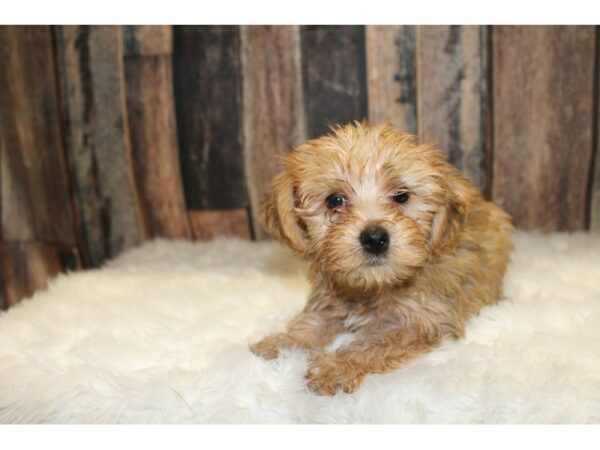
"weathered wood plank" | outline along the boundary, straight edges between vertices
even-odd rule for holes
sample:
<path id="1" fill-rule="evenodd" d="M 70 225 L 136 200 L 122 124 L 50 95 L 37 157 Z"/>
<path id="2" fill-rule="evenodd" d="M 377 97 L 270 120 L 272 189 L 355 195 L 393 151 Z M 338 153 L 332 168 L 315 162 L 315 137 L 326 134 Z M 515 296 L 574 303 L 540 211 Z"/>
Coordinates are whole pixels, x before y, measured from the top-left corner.
<path id="1" fill-rule="evenodd" d="M 516 225 L 524 229 L 561 230 L 576 230 L 585 228 L 592 147 L 595 43 L 595 27 L 577 26 L 503 26 L 493 28 L 494 179 L 493 184 L 493 198 L 513 215 Z"/>
<path id="2" fill-rule="evenodd" d="M 171 60 L 170 56 L 146 56 L 142 57 L 126 57 L 125 64 L 128 114 L 135 174 L 141 198 L 144 217 L 148 233 L 152 236 L 175 238 L 189 238 L 190 233 L 181 180 L 174 110 Z"/>
<path id="3" fill-rule="evenodd" d="M 0 312 L 7 307 L 7 302 L 5 299 L 5 290 L 4 273 L 4 269 L 2 265 L 0 259 Z M 4 175 L 3 171 L 4 167 L 1 160 L 0 161 L 0 189 L 1 191 L 3 185 L 2 180 L 4 179 Z M 0 134 L 0 159 L 3 157 L 3 146 L 4 146 L 2 137 Z M 0 191 L 0 219 L 1 221 L 2 215 L 2 195 Z M 2 239 L 1 227 L 0 230 L 0 243 L 1 245 Z"/>
<path id="4" fill-rule="evenodd" d="M 172 26 L 145 26 L 128 28 L 126 32 L 127 52 L 125 63 L 128 113 L 135 173 L 141 198 L 147 232 L 151 235 L 172 238 L 190 238 L 190 231 L 182 185 L 178 151 L 173 93 L 173 79 L 171 63 L 172 41 Z"/>
<path id="5" fill-rule="evenodd" d="M 593 174 L 593 180 L 591 196 L 590 201 L 590 220 L 589 229 L 594 232 L 600 232 L 600 164 L 598 156 L 596 154 L 595 164 L 595 168 Z"/>
<path id="6" fill-rule="evenodd" d="M 243 87 L 243 120 L 246 176 L 255 237 L 263 239 L 267 235 L 262 229 L 257 218 L 260 203 L 269 187 L 272 178 L 280 168 L 278 155 L 282 155 L 304 139 L 305 133 L 302 104 L 301 86 L 299 30 L 297 26 L 243 26 L 241 30 Z"/>
<path id="7" fill-rule="evenodd" d="M 0 257 L 0 311 L 1 311 L 8 308 L 8 302 L 6 298 L 6 284 L 4 280 L 4 267 L 2 263 L 2 259 Z"/>
<path id="8" fill-rule="evenodd" d="M 0 119 L 0 144 L 2 223 L 2 239 L 7 240 L 23 240 L 36 239 L 70 245 L 75 245 L 77 241 L 71 195 L 67 172 L 67 166 L 61 132 L 61 118 L 58 100 L 51 30 L 49 26 L 2 26 L 0 30 Z"/>
<path id="9" fill-rule="evenodd" d="M 35 239 L 36 235 L 35 223 L 33 213 L 33 208 L 28 187 L 28 176 L 26 167 L 19 148 L 14 145 L 20 139 L 12 117 L 8 118 L 1 105 L 2 113 L 0 120 L 0 178 L 1 234 L 8 238 L 26 240 Z M 4 85 L 3 73 L 0 69 L 0 84 Z M 9 104 L 3 103 L 8 108 Z"/>
<path id="10" fill-rule="evenodd" d="M 124 50 L 126 56 L 159 55 L 170 55 L 173 50 L 173 35 L 171 26 L 155 25 L 138 25 L 134 26 L 124 26 Z"/>
<path id="11" fill-rule="evenodd" d="M 596 136 L 596 143 L 595 156 L 594 160 L 595 162 L 592 174 L 589 211 L 589 230 L 595 232 L 600 232 L 600 150 L 599 146 L 600 140 L 600 135 Z M 600 124 L 597 127 L 597 133 L 600 134 Z"/>
<path id="12" fill-rule="evenodd" d="M 367 115 L 366 82 L 365 77 L 365 37 L 364 26 L 301 26 L 302 73 L 304 101 L 306 116 L 307 137 L 317 137 L 328 132 L 331 125 L 348 123 L 354 120 L 364 120 Z"/>
<path id="13" fill-rule="evenodd" d="M 595 147 L 592 151 L 592 159 L 593 167 L 591 167 L 591 176 L 589 189 L 588 224 L 589 231 L 600 233 L 600 100 L 598 97 L 600 94 L 600 74 L 598 70 L 600 67 L 600 48 L 598 45 L 600 37 L 600 29 L 596 26 L 596 46 L 595 50 L 596 60 L 596 76 L 595 85 L 596 91 L 595 116 L 596 135 L 594 136 L 595 140 Z"/>
<path id="14" fill-rule="evenodd" d="M 189 217 L 193 235 L 196 240 L 209 240 L 218 237 L 233 236 L 245 239 L 251 239 L 248 211 L 245 209 L 232 209 L 228 210 L 189 211 Z"/>
<path id="15" fill-rule="evenodd" d="M 366 54 L 369 120 L 374 123 L 388 122 L 406 133 L 417 134 L 417 80 L 415 26 L 370 26 L 366 26 Z"/>
<path id="16" fill-rule="evenodd" d="M 35 292 L 46 287 L 49 279 L 66 270 L 75 270 L 82 265 L 76 247 L 62 246 L 39 242 L 2 242 L 0 246 L 0 260 L 3 275 L 5 308 L 12 306 L 24 299 L 30 297 Z"/>
<path id="17" fill-rule="evenodd" d="M 239 26 L 175 26 L 174 34 L 173 70 L 181 166 L 187 207 L 191 209 L 226 209 L 245 208 L 248 204 L 245 180 L 242 141 L 242 121 Z"/>
<path id="18" fill-rule="evenodd" d="M 140 220 L 141 213 L 131 165 L 131 153 L 125 107 L 123 56 L 121 26 L 63 26 L 56 29 L 63 100 L 67 121 L 67 141 L 85 245 L 84 251 L 87 260 L 94 266 L 128 248 L 136 245 L 143 240 L 143 230 Z"/>
<path id="19" fill-rule="evenodd" d="M 447 153 L 449 161 L 458 167 L 477 185 L 481 187 L 485 186 L 485 140 L 484 131 L 486 115 L 486 53 L 487 47 L 486 28 L 482 26 L 418 26 L 417 30 L 418 92 L 419 136 L 422 141 L 436 142 L 439 149 Z"/>

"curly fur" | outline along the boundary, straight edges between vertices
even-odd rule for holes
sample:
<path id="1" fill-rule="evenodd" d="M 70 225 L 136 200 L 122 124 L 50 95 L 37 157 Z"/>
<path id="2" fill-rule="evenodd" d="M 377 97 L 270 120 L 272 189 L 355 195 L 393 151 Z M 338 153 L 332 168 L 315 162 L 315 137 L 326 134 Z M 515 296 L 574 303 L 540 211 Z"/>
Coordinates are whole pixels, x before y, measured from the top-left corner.
<path id="1" fill-rule="evenodd" d="M 445 337 L 458 338 L 463 336 L 466 321 L 482 308 L 501 299 L 502 280 L 512 248 L 510 218 L 501 208 L 483 199 L 478 189 L 445 159 L 444 155 L 429 144 L 419 145 L 413 136 L 401 133 L 389 125 L 370 125 L 364 122 L 334 128 L 332 134 L 302 144 L 284 157 L 284 171 L 276 177 L 262 209 L 262 218 L 267 232 L 309 261 L 312 290 L 304 310 L 288 324 L 286 331 L 268 336 L 251 347 L 254 352 L 268 359 L 277 358 L 280 349 L 298 346 L 311 351 L 311 361 L 307 374 L 308 386 L 314 393 L 331 395 L 338 391 L 353 392 L 367 374 L 388 371 L 438 346 Z M 386 256 L 375 260 L 362 249 L 359 239 L 362 230 L 373 225 L 383 227 L 391 237 Z M 340 333 L 356 332 L 356 340 L 332 354 L 323 351 Z M 346 200 L 343 206 L 328 209 L 326 198 L 333 193 L 342 194 Z M 390 199 L 398 191 L 409 192 L 409 199 L 400 205 Z"/>

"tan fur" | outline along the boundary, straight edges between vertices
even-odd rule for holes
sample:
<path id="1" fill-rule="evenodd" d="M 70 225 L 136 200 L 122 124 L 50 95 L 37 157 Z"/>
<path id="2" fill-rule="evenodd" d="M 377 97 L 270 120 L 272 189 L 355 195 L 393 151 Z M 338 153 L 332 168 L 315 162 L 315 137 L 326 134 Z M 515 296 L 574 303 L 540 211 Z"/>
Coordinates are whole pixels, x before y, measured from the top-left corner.
<path id="1" fill-rule="evenodd" d="M 284 172 L 274 179 L 272 190 L 262 209 L 263 223 L 270 234 L 293 249 L 310 262 L 313 288 L 305 309 L 288 324 L 286 331 L 269 336 L 251 347 L 255 353 L 269 359 L 277 357 L 281 348 L 299 346 L 311 352 L 307 377 L 309 390 L 319 394 L 333 394 L 337 391 L 353 392 L 367 374 L 388 371 L 438 346 L 444 337 L 460 338 L 463 334 L 466 321 L 483 307 L 500 300 L 502 280 L 512 247 L 510 236 L 512 228 L 509 216 L 497 206 L 483 199 L 478 189 L 445 160 L 444 155 L 429 145 L 418 145 L 413 137 L 399 132 L 389 125 L 370 125 L 363 122 L 335 128 L 331 134 L 298 146 L 284 158 Z M 390 244 L 385 258 L 376 265 L 371 265 L 359 242 L 360 231 L 373 224 L 381 226 L 390 234 Z M 332 354 L 323 351 L 342 332 L 356 332 L 356 340 Z M 344 194 L 348 202 L 336 210 L 327 208 L 326 199 L 332 193 Z M 408 190 L 409 200 L 399 205 L 389 198 L 400 190 Z"/>

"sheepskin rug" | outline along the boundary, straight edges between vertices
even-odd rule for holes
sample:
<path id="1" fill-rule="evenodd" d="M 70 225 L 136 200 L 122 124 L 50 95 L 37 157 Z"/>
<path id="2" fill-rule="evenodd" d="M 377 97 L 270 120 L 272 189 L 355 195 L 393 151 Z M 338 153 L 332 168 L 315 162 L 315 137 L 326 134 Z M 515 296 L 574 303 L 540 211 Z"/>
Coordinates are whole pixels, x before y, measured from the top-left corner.
<path id="1" fill-rule="evenodd" d="M 484 310 L 469 322 L 465 340 L 446 342 L 441 348 L 389 374 L 368 376 L 357 393 L 323 397 L 310 394 L 305 386 L 306 355 L 300 350 L 289 350 L 276 361 L 263 361 L 248 351 L 248 343 L 282 327 L 303 305 L 309 288 L 304 265 L 274 242 L 254 243 L 238 240 L 221 240 L 210 243 L 155 241 L 128 252 L 101 269 L 59 276 L 45 291 L 0 315 L 0 422 L 67 423 L 535 423 L 600 423 L 600 235 L 545 235 L 518 233 L 515 237 L 517 249 L 505 281 L 506 300 Z M 342 336 L 337 346 L 352 336 Z"/>

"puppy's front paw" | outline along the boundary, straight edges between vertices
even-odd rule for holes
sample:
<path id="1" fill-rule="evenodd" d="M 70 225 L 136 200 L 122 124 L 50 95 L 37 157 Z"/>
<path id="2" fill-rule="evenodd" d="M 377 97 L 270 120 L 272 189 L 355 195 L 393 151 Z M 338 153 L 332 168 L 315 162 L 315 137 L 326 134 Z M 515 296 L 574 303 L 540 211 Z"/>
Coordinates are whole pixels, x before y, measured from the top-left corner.
<path id="1" fill-rule="evenodd" d="M 277 358 L 279 355 L 279 350 L 289 344 L 287 337 L 284 333 L 276 333 L 267 336 L 260 341 L 251 345 L 250 348 L 253 353 L 265 359 L 269 360 Z"/>
<path id="2" fill-rule="evenodd" d="M 353 393 L 363 380 L 365 374 L 349 362 L 340 358 L 335 355 L 325 354 L 319 354 L 311 358 L 306 376 L 308 389 L 317 395 L 333 395 L 339 390 L 348 393 Z"/>

